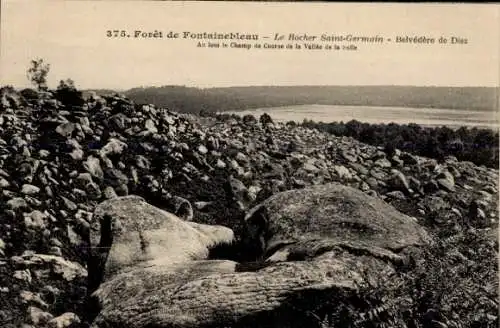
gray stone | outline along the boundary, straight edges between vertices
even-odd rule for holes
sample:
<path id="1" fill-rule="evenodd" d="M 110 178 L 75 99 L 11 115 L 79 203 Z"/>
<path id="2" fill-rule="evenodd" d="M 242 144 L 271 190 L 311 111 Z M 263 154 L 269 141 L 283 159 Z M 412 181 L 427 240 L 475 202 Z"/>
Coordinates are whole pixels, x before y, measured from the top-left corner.
<path id="1" fill-rule="evenodd" d="M 53 317 L 53 315 L 38 308 L 33 306 L 30 306 L 27 311 L 29 316 L 30 322 L 36 326 L 42 326 L 48 323 Z"/>
<path id="2" fill-rule="evenodd" d="M 93 156 L 89 156 L 85 162 L 83 162 L 83 166 L 84 168 L 91 176 L 100 180 L 103 179 L 104 174 L 102 168 L 101 168 L 99 159 Z"/>
<path id="3" fill-rule="evenodd" d="M 63 314 L 48 321 L 48 328 L 67 328 L 72 327 L 77 324 L 81 323 L 81 321 L 79 317 L 74 313 L 70 312 L 67 312 Z"/>
<path id="4" fill-rule="evenodd" d="M 61 136 L 64 138 L 69 138 L 75 129 L 75 125 L 74 123 L 66 122 L 68 123 L 63 123 L 58 126 L 55 131 Z"/>
<path id="5" fill-rule="evenodd" d="M 127 149 L 127 144 L 120 140 L 113 138 L 111 138 L 107 144 L 100 150 L 100 154 L 105 157 L 111 155 L 118 155 L 122 154 L 125 149 Z"/>
<path id="6" fill-rule="evenodd" d="M 46 226 L 46 222 L 47 216 L 43 213 L 37 210 L 33 211 L 33 212 L 25 214 L 24 219 L 24 223 L 27 229 L 34 229 L 43 230 Z"/>
<path id="7" fill-rule="evenodd" d="M 352 175 L 350 171 L 344 166 L 340 165 L 336 165 L 335 164 L 334 169 L 339 178 L 343 180 L 348 180 L 352 178 Z"/>
<path id="8" fill-rule="evenodd" d="M 440 187 L 446 191 L 450 192 L 454 192 L 455 190 L 455 181 L 453 176 L 450 172 L 446 171 L 445 171 L 441 173 L 435 178 L 437 179 L 437 183 Z"/>
<path id="9" fill-rule="evenodd" d="M 26 209 L 28 206 L 27 202 L 22 198 L 14 198 L 9 200 L 8 200 L 6 204 L 7 204 L 7 207 L 15 211 L 16 210 Z"/>
<path id="10" fill-rule="evenodd" d="M 392 188 L 397 191 L 401 191 L 407 194 L 411 193 L 410 192 L 410 186 L 404 174 L 397 170 L 392 169 L 392 176 L 390 179 L 389 183 Z"/>

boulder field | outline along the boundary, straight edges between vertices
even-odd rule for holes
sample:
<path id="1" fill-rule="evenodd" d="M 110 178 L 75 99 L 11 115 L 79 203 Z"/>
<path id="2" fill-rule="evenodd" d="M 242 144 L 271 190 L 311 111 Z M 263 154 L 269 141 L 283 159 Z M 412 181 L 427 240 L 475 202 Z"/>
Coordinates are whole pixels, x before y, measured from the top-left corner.
<path id="1" fill-rule="evenodd" d="M 448 157 L 440 162 L 397 150 L 387 155 L 382 149 L 298 126 L 236 118 L 206 118 L 173 112 L 150 105 L 138 105 L 119 95 L 101 97 L 93 95 L 80 107 L 63 106 L 50 92 L 38 92 L 30 100 L 6 87 L 0 93 L 0 190 L 2 223 L 0 227 L 0 327 L 96 327 L 303 326 L 317 319 L 311 313 L 333 296 L 352 297 L 367 280 L 371 284 L 407 268 L 421 249 L 463 233 L 485 234 L 497 248 L 498 204 L 498 171 Z M 470 262 L 478 255 L 472 249 L 455 257 Z"/>

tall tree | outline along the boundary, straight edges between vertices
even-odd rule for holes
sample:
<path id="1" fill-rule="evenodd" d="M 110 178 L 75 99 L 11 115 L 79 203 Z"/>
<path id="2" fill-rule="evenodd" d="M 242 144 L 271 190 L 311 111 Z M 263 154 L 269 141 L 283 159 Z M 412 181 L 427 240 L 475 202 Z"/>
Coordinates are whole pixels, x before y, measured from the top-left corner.
<path id="1" fill-rule="evenodd" d="M 44 60 L 40 58 L 31 61 L 31 65 L 27 71 L 27 76 L 30 81 L 36 86 L 38 90 L 48 90 L 47 83 L 47 76 L 50 69 L 50 64 L 44 62 Z"/>

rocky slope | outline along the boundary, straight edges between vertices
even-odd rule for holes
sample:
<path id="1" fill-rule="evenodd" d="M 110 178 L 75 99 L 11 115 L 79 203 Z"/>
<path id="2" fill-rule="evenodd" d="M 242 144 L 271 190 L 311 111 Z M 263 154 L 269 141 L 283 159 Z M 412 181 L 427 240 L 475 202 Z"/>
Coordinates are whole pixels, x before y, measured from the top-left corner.
<path id="1" fill-rule="evenodd" d="M 489 235 L 492 250 L 496 250 L 496 228 L 498 224 L 498 171 L 481 167 L 449 157 L 443 163 L 397 151 L 391 158 L 380 149 L 363 144 L 349 138 L 339 138 L 313 130 L 247 119 L 219 120 L 175 113 L 149 105 L 138 105 L 122 97 L 90 97 L 83 106 L 71 108 L 57 101 L 50 92 L 40 92 L 34 99 L 26 100 L 13 90 L 3 88 L 1 94 L 0 135 L 0 178 L 2 223 L 0 229 L 0 325 L 6 327 L 55 327 L 86 326 L 86 301 L 90 239 L 93 212 L 98 204 L 115 196 L 140 195 L 147 201 L 187 220 L 230 227 L 237 237 L 241 236 L 245 214 L 250 209 L 277 192 L 333 182 L 339 182 L 384 200 L 430 229 L 438 238 L 447 239 L 466 234 Z M 463 247 L 457 257 L 464 262 L 476 260 L 478 250 Z M 246 261 L 244 249 L 229 255 L 235 260 Z M 487 311 L 489 323 L 498 323 L 498 318 Z M 497 295 L 496 282 L 488 282 L 487 287 Z"/>

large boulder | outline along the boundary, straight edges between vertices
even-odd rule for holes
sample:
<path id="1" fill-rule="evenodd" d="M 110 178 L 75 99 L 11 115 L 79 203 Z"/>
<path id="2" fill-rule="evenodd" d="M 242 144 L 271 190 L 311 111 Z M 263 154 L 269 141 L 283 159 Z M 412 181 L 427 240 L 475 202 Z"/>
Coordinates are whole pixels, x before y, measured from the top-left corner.
<path id="1" fill-rule="evenodd" d="M 337 183 L 330 183 L 306 188 L 281 192 L 272 196 L 249 211 L 245 219 L 248 232 L 247 240 L 253 244 L 259 244 L 259 250 L 260 256 L 270 256 L 285 245 L 303 245 L 307 244 L 309 249 L 314 248 L 311 242 L 317 240 L 316 246 L 323 250 L 326 244 L 333 246 L 343 245 L 348 248 L 357 248 L 364 251 L 383 254 L 392 257 L 409 246 L 422 246 L 429 242 L 430 238 L 425 229 L 418 224 L 416 219 L 403 214 L 387 203 L 380 199 L 369 195 L 360 190 Z"/>
<path id="2" fill-rule="evenodd" d="M 90 240 L 91 250 L 91 264 L 93 276 L 108 279 L 114 275 L 138 266 L 144 266 L 162 264 L 184 263 L 188 261 L 201 260 L 208 258 L 210 248 L 225 243 L 233 243 L 234 234 L 231 229 L 219 226 L 212 226 L 183 221 L 179 217 L 148 204 L 143 198 L 136 196 L 125 196 L 110 199 L 101 203 L 95 210 L 91 228 Z"/>

